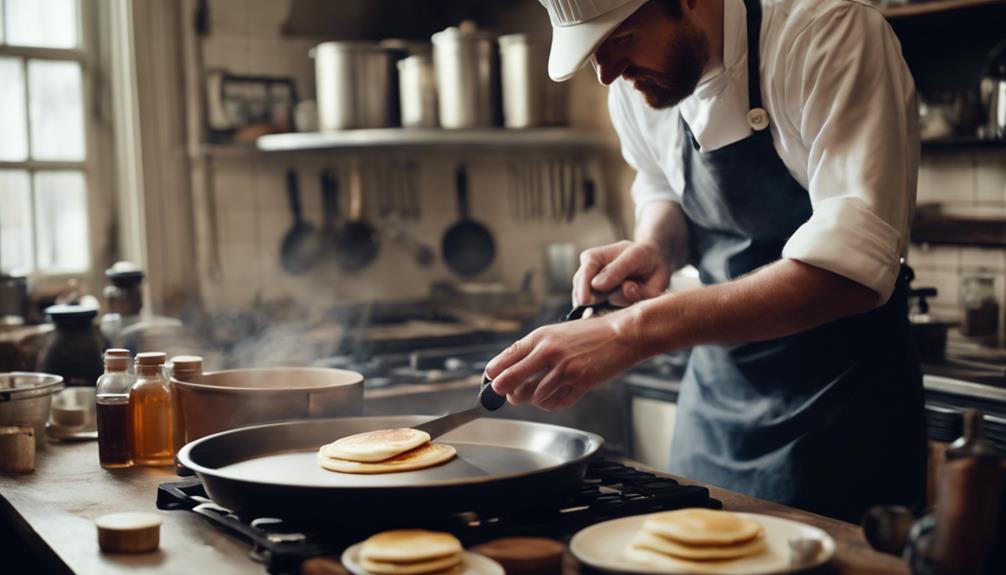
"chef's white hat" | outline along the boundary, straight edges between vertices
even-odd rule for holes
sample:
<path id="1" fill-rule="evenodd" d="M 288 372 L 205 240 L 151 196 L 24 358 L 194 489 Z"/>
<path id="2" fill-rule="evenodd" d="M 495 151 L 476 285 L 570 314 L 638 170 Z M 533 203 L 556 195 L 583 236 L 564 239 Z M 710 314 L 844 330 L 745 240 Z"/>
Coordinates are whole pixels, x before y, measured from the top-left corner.
<path id="1" fill-rule="evenodd" d="M 648 0 L 538 0 L 548 10 L 553 32 L 548 67 L 550 77 L 557 82 L 569 79 L 583 66 L 594 51 L 614 29 Z"/>

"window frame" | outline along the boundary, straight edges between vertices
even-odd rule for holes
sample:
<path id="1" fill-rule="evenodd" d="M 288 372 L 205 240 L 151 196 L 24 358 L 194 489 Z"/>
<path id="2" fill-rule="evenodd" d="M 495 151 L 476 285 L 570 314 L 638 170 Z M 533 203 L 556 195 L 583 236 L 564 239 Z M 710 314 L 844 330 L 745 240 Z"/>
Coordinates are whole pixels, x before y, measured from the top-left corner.
<path id="1" fill-rule="evenodd" d="M 28 147 L 28 158 L 22 161 L 0 160 L 0 169 L 28 171 L 30 178 L 29 202 L 32 220 L 32 268 L 27 276 L 34 287 L 45 289 L 62 285 L 73 279 L 80 281 L 93 292 L 101 285 L 104 269 L 109 265 L 111 252 L 108 238 L 114 212 L 114 198 L 105 176 L 108 171 L 107 163 L 111 150 L 107 117 L 107 92 L 103 86 L 102 75 L 105 59 L 102 54 L 99 30 L 99 0 L 76 0 L 77 8 L 78 47 L 72 48 L 52 48 L 9 45 L 5 33 L 0 47 L 0 56 L 19 58 L 24 80 L 25 127 Z M 83 161 L 53 160 L 38 160 L 31 157 L 31 138 L 28 64 L 30 60 L 61 61 L 72 61 L 80 64 L 85 154 Z M 83 173 L 86 188 L 85 195 L 89 267 L 76 272 L 43 270 L 38 268 L 38 245 L 36 223 L 35 173 L 46 170 L 61 171 L 79 171 Z M 0 10 L 5 9 L 5 0 L 0 0 Z"/>

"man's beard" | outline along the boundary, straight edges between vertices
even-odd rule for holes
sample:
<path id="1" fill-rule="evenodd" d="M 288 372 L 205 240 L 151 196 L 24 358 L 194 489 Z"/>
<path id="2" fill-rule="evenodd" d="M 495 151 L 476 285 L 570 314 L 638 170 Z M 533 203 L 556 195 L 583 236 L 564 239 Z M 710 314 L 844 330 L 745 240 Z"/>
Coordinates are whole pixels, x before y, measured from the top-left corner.
<path id="1" fill-rule="evenodd" d="M 649 106 L 656 109 L 665 109 L 676 105 L 694 92 L 701 78 L 702 73 L 709 59 L 708 39 L 702 31 L 692 24 L 684 24 L 679 31 L 669 38 L 664 55 L 664 72 L 659 72 L 631 67 L 623 74 L 644 96 Z"/>

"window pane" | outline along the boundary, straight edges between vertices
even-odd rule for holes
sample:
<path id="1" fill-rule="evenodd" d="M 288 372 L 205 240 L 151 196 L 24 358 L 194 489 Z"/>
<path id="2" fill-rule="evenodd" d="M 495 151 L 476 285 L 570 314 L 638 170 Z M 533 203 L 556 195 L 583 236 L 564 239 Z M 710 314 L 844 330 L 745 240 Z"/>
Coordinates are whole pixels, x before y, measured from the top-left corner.
<path id="1" fill-rule="evenodd" d="M 77 0 L 4 0 L 6 7 L 4 21 L 6 26 L 5 37 L 7 43 L 14 45 L 59 48 L 75 48 L 78 44 L 78 21 Z"/>
<path id="2" fill-rule="evenodd" d="M 30 198 L 30 179 L 27 171 L 0 170 L 0 243 L 0 270 L 22 269 L 28 271 L 32 269 L 32 240 Z"/>
<path id="3" fill-rule="evenodd" d="M 43 270 L 64 272 L 81 271 L 89 268 L 89 258 L 85 180 L 82 172 L 72 171 L 40 171 L 35 174 L 35 217 L 38 267 Z"/>
<path id="4" fill-rule="evenodd" d="M 0 160 L 13 161 L 21 161 L 27 159 L 27 130 L 25 118 L 24 91 L 24 82 L 23 71 L 20 59 L 8 57 L 0 57 L 0 135 Z"/>
<path id="5" fill-rule="evenodd" d="M 81 161 L 85 159 L 82 89 L 81 84 L 81 69 L 79 63 L 68 61 L 52 61 L 30 60 L 28 64 L 28 70 L 31 137 L 31 154 L 34 159 Z"/>

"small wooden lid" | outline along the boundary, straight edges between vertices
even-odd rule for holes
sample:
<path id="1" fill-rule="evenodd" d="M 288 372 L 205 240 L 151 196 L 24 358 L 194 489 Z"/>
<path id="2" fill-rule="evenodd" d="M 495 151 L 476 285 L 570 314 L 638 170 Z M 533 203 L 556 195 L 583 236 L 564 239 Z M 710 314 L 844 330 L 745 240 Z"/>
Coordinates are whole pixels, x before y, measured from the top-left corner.
<path id="1" fill-rule="evenodd" d="M 562 571 L 562 563 L 565 547 L 562 543 L 551 539 L 534 537 L 509 537 L 497 539 L 477 546 L 471 550 L 497 561 L 504 569 L 507 575 L 559 575 Z"/>
<path id="2" fill-rule="evenodd" d="M 145 352 L 136 354 L 136 365 L 161 365 L 165 363 L 166 359 L 166 354 L 162 352 Z"/>
<path id="3" fill-rule="evenodd" d="M 144 512 L 122 512 L 101 516 L 95 520 L 98 532 L 98 540 L 100 548 L 105 552 L 116 553 L 134 553 L 152 551 L 158 549 L 161 519 L 157 514 Z"/>

